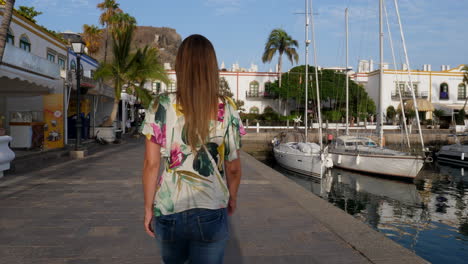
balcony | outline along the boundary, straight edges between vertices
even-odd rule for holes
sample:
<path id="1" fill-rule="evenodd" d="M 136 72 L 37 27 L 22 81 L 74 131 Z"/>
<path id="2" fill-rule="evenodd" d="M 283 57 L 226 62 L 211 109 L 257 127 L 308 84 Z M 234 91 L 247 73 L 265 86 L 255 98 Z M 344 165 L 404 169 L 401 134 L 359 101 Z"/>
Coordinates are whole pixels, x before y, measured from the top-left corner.
<path id="1" fill-rule="evenodd" d="M 246 98 L 251 99 L 257 98 L 260 99 L 277 99 L 278 97 L 279 96 L 275 93 L 272 93 L 264 91 L 265 92 L 255 91 L 246 91 Z"/>
<path id="2" fill-rule="evenodd" d="M 402 91 L 401 94 L 401 96 L 403 100 L 412 99 L 412 93 L 409 91 Z M 416 98 L 427 99 L 428 97 L 428 92 L 426 91 L 424 92 L 419 92 L 415 93 Z M 398 91 L 392 91 L 391 96 L 392 100 L 396 100 L 397 101 L 399 100 L 399 96 Z"/>
<path id="3" fill-rule="evenodd" d="M 6 44 L 5 51 L 3 59 L 3 63 L 11 67 L 15 68 L 46 77 L 54 79 L 60 79 L 60 66 L 57 64 L 51 62 L 46 59 L 33 54 L 10 44 Z"/>
<path id="4" fill-rule="evenodd" d="M 90 89 L 96 88 L 97 85 L 98 87 L 98 81 L 91 77 L 90 71 L 84 71 L 84 73 L 80 75 L 80 84 L 81 88 L 85 88 Z M 72 77 L 73 85 L 74 90 L 76 86 L 76 72 L 72 71 L 71 72 L 70 77 L 71 79 Z"/>

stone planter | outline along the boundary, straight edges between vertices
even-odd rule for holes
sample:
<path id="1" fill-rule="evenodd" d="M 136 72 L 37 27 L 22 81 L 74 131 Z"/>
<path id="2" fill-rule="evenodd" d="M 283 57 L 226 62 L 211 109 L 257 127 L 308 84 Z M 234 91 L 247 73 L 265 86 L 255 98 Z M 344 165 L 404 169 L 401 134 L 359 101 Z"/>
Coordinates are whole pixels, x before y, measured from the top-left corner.
<path id="1" fill-rule="evenodd" d="M 93 136 L 96 136 L 110 143 L 115 141 L 116 137 L 116 131 L 115 127 L 95 127 L 95 135 Z"/>
<path id="2" fill-rule="evenodd" d="M 0 178 L 3 177 L 3 172 L 9 169 L 10 169 L 10 163 L 15 157 L 15 155 L 13 151 L 9 148 L 8 144 L 12 141 L 12 137 L 8 136 L 0 136 Z"/>

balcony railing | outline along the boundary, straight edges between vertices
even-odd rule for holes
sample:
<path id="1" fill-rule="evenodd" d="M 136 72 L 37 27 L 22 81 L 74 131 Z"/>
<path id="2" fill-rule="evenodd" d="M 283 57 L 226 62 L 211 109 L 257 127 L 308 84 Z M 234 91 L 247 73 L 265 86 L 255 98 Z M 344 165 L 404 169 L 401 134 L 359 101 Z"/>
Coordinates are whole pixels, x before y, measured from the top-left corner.
<path id="1" fill-rule="evenodd" d="M 33 54 L 10 44 L 6 44 L 5 49 L 3 60 L 4 63 L 12 65 L 28 71 L 56 79 L 60 78 L 60 65 L 53 63 L 46 59 Z"/>
<path id="2" fill-rule="evenodd" d="M 270 99 L 274 99 L 278 98 L 278 96 L 277 94 L 264 91 L 265 92 L 255 91 L 246 91 L 246 98 L 259 98 Z"/>
<path id="3" fill-rule="evenodd" d="M 403 100 L 408 99 L 412 99 L 412 93 L 408 91 L 402 91 L 401 94 L 401 96 Z M 415 93 L 416 98 L 428 99 L 428 92 L 426 91 L 422 92 L 419 92 Z M 391 96 L 392 100 L 399 100 L 399 96 L 398 91 L 392 91 Z"/>
<path id="4" fill-rule="evenodd" d="M 99 82 L 90 76 L 86 76 L 87 74 L 85 73 L 80 76 L 80 86 L 86 88 L 95 88 L 98 84 Z M 76 87 L 76 72 L 72 71 L 70 76 L 72 79 L 73 83 L 73 87 Z"/>

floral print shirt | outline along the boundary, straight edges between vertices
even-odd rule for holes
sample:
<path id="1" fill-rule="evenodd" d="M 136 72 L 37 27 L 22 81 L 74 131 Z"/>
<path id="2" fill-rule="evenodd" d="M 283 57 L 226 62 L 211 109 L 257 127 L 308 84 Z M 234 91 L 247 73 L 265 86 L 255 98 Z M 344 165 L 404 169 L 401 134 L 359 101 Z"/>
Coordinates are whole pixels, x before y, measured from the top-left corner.
<path id="1" fill-rule="evenodd" d="M 158 97 L 156 107 L 150 107 L 146 112 L 145 121 L 143 125 L 142 132 L 148 139 L 161 146 L 161 154 L 165 168 L 163 173 L 158 178 L 154 204 L 154 212 L 156 216 L 176 213 L 195 208 L 217 209 L 227 207 L 229 193 L 225 179 L 223 167 L 225 160 L 230 161 L 237 159 L 237 151 L 241 146 L 241 137 L 245 132 L 235 105 L 231 99 L 226 97 L 219 100 L 217 120 L 211 120 L 209 141 L 194 154 L 184 135 L 184 116 L 177 103 L 175 94 L 163 94 Z"/>

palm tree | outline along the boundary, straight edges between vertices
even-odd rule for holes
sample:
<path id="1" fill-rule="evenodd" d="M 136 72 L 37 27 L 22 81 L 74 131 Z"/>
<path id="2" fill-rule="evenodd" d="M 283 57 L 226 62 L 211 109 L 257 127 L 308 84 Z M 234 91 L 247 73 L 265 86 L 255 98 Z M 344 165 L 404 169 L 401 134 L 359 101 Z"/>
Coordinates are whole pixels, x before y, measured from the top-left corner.
<path id="1" fill-rule="evenodd" d="M 99 29 L 96 25 L 92 25 L 84 24 L 83 27 L 83 33 L 82 35 L 89 52 L 92 55 L 97 53 L 100 49 L 101 45 L 102 33 L 102 29 Z"/>
<path id="2" fill-rule="evenodd" d="M 96 5 L 98 6 L 96 7 L 103 11 L 100 16 L 99 19 L 100 24 L 106 28 L 105 48 L 104 55 L 104 62 L 107 62 L 108 38 L 109 40 L 109 31 L 112 30 L 112 25 L 111 20 L 114 15 L 118 13 L 122 13 L 122 11 L 119 7 L 119 4 L 114 0 L 104 0 L 104 1 Z"/>
<path id="3" fill-rule="evenodd" d="M 0 5 L 3 5 L 4 7 L 3 17 L 2 22 L 0 26 L 0 64 L 3 60 L 3 56 L 5 48 L 7 38 L 8 30 L 9 29 L 13 13 L 13 9 L 15 2 L 15 0 L 7 0 L 3 1 L 4 0 L 0 1 Z"/>
<path id="4" fill-rule="evenodd" d="M 127 74 L 128 78 L 127 87 L 127 93 L 135 95 L 145 108 L 147 108 L 153 98 L 150 91 L 144 88 L 144 85 L 150 80 L 158 80 L 168 84 L 170 81 L 163 66 L 158 59 L 158 53 L 156 48 L 147 45 L 142 49 L 138 49 L 132 57 L 130 64 L 131 66 Z"/>
<path id="5" fill-rule="evenodd" d="M 279 88 L 281 88 L 281 82 L 282 56 L 285 52 L 288 58 L 291 63 L 298 62 L 299 58 L 295 47 L 298 47 L 298 42 L 299 41 L 295 40 L 282 29 L 275 29 L 271 31 L 271 32 L 267 40 L 262 58 L 263 63 L 270 62 L 273 58 L 277 52 L 279 56 L 278 61 L 279 83 Z M 279 102 L 279 107 L 281 110 L 281 98 L 278 98 Z M 286 107 L 284 110 L 286 111 Z"/>
<path id="6" fill-rule="evenodd" d="M 135 24 L 127 24 L 127 26 L 115 27 L 112 36 L 112 42 L 113 58 L 111 62 L 107 63 L 102 63 L 100 67 L 96 70 L 95 78 L 113 81 L 115 96 L 113 109 L 109 119 L 102 125 L 105 126 L 112 126 L 117 114 L 119 101 L 120 101 L 122 89 L 126 87 L 128 93 L 134 93 L 143 103 L 147 105 L 151 99 L 151 95 L 144 90 L 144 84 L 151 79 L 158 79 L 166 83 L 169 81 L 163 68 L 157 60 L 157 53 L 156 49 L 147 47 L 140 49 L 135 53 L 131 55 L 131 47 L 132 39 L 135 28 Z"/>
<path id="7" fill-rule="evenodd" d="M 279 81 L 279 85 L 281 88 L 281 79 L 282 59 L 282 55 L 285 53 L 291 63 L 298 63 L 299 57 L 296 50 L 299 41 L 295 40 L 282 29 L 275 29 L 271 31 L 271 32 L 267 40 L 262 58 L 263 63 L 270 62 L 273 58 L 277 52 L 279 56 L 278 61 Z"/>
<path id="8" fill-rule="evenodd" d="M 113 29 L 118 28 L 126 27 L 136 25 L 137 22 L 135 18 L 127 13 L 119 12 L 110 17 L 109 22 L 112 27 L 111 28 L 111 34 L 113 30 Z"/>

